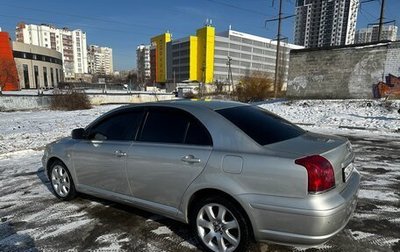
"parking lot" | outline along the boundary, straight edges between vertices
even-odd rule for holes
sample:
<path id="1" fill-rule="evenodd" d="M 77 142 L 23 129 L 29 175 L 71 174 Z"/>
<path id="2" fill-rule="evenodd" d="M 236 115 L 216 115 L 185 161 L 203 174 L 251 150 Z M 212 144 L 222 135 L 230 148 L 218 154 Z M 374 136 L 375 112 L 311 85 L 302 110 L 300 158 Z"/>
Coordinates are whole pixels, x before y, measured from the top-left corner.
<path id="1" fill-rule="evenodd" d="M 174 221 L 145 211 L 84 195 L 71 202 L 62 202 L 56 199 L 51 190 L 49 182 L 44 175 L 40 161 L 42 149 L 25 150 L 0 155 L 0 251 L 53 250 L 91 250 L 114 251 L 118 250 L 139 251 L 197 251 L 197 246 L 186 225 Z M 400 251 L 400 164 L 400 136 L 389 137 L 357 134 L 356 136 L 347 135 L 351 140 L 357 155 L 356 164 L 363 177 L 359 194 L 360 199 L 354 216 L 345 229 L 327 243 L 317 248 L 324 251 Z M 270 244 L 255 244 L 251 250 L 258 251 L 294 251 L 302 249 Z"/>

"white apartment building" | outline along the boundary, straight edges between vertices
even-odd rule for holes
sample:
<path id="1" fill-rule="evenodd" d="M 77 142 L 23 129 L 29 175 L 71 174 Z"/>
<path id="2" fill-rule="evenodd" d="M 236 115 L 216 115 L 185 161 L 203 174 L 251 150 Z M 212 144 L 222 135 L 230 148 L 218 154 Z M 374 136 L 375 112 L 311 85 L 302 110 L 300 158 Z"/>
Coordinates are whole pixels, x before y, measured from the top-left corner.
<path id="1" fill-rule="evenodd" d="M 343 45 L 354 44 L 355 40 L 355 32 L 357 16 L 360 0 L 296 0 L 296 15 L 294 37 L 295 37 L 294 42 L 297 45 L 305 46 L 306 48 Z"/>
<path id="2" fill-rule="evenodd" d="M 81 74 L 88 73 L 87 50 L 86 37 L 86 33 L 78 29 L 74 30 L 70 30 L 67 28 L 62 28 L 60 29 L 50 25 L 44 24 L 39 25 L 31 24 L 19 23 L 16 28 L 16 41 L 43 47 L 55 50 L 62 54 L 63 64 L 64 80 L 75 80 L 75 74 Z"/>
<path id="3" fill-rule="evenodd" d="M 136 55 L 138 80 L 140 83 L 144 83 L 150 80 L 151 73 L 150 64 L 150 45 L 138 45 L 136 51 Z"/>
<path id="4" fill-rule="evenodd" d="M 374 25 L 374 26 L 357 30 L 355 36 L 355 43 L 359 44 L 362 43 L 377 42 L 378 40 L 379 27 L 378 25 Z M 394 25 L 390 25 L 388 26 L 384 26 L 382 27 L 381 36 L 381 41 L 386 40 L 392 41 L 396 41 L 397 39 L 397 35 L 398 27 Z"/>
<path id="5" fill-rule="evenodd" d="M 214 81 L 227 82 L 229 72 L 228 61 L 228 56 L 231 60 L 231 69 L 233 82 L 234 84 L 238 83 L 243 76 L 245 76 L 254 71 L 264 72 L 271 75 L 274 79 L 276 59 L 276 48 L 277 41 L 266 38 L 229 29 L 225 32 L 217 33 L 215 37 L 214 64 Z M 279 65 L 281 66 L 279 75 L 278 76 L 283 84 L 286 84 L 288 69 L 289 53 L 291 49 L 301 49 L 305 47 L 282 42 L 281 43 L 281 52 Z"/>
<path id="6" fill-rule="evenodd" d="M 107 47 L 103 47 L 95 45 L 90 45 L 88 49 L 88 67 L 89 73 L 94 74 L 106 75 L 110 75 L 114 73 L 113 66 L 113 61 L 112 48 Z"/>

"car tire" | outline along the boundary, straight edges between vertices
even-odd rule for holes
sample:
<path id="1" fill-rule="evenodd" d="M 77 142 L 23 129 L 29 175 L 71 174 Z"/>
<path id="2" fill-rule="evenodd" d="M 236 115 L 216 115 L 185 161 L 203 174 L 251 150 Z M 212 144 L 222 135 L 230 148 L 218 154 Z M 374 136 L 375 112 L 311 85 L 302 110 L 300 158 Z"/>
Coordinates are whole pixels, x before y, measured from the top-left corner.
<path id="1" fill-rule="evenodd" d="M 55 195 L 60 199 L 66 201 L 71 200 L 76 197 L 77 194 L 72 177 L 66 166 L 60 161 L 56 160 L 51 166 L 49 172 L 49 179 Z"/>
<path id="2" fill-rule="evenodd" d="M 213 251 L 213 252 L 226 250 L 231 251 L 246 251 L 250 243 L 251 236 L 250 233 L 250 227 L 246 220 L 245 215 L 236 204 L 225 198 L 219 196 L 215 197 L 211 197 L 200 200 L 194 205 L 190 215 L 190 223 L 191 229 L 201 247 L 206 251 Z"/>

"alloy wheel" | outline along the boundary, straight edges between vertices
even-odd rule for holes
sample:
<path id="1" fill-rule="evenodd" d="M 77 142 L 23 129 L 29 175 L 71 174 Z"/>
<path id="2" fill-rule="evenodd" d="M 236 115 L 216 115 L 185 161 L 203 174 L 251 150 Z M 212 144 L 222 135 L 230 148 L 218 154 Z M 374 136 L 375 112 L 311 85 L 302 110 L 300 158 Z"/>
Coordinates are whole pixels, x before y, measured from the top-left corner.
<path id="1" fill-rule="evenodd" d="M 67 197 L 70 191 L 71 185 L 69 175 L 65 168 L 59 165 L 57 165 L 53 167 L 51 174 L 51 178 L 52 186 L 57 195 L 61 197 Z"/>
<path id="2" fill-rule="evenodd" d="M 199 237 L 210 250 L 215 251 L 233 251 L 239 246 L 240 240 L 240 229 L 238 220 L 235 217 L 225 206 L 218 204 L 214 203 L 210 203 L 203 206 L 198 213 L 196 220 L 196 224 Z"/>

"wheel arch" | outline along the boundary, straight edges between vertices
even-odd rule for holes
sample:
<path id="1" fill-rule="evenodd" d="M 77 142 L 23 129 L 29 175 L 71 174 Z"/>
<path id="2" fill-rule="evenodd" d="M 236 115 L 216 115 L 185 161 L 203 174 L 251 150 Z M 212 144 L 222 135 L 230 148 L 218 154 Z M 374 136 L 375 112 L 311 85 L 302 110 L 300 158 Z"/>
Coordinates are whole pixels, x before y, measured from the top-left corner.
<path id="1" fill-rule="evenodd" d="M 247 213 L 244 208 L 238 200 L 237 200 L 231 195 L 221 190 L 213 188 L 205 188 L 197 190 L 195 193 L 193 193 L 189 200 L 187 204 L 186 211 L 186 219 L 188 223 L 190 222 L 190 218 L 189 217 L 194 206 L 197 201 L 207 197 L 214 196 L 219 196 L 223 197 L 233 203 L 244 215 L 247 224 L 250 228 L 250 233 L 253 240 L 255 239 L 254 236 L 254 231 L 252 223 Z"/>
<path id="2" fill-rule="evenodd" d="M 46 175 L 47 175 L 49 179 L 50 177 L 50 167 L 57 161 L 61 162 L 66 168 L 67 169 L 69 170 L 66 164 L 59 157 L 54 156 L 50 158 L 47 162 L 45 169 Z M 71 172 L 70 170 L 69 172 Z"/>

